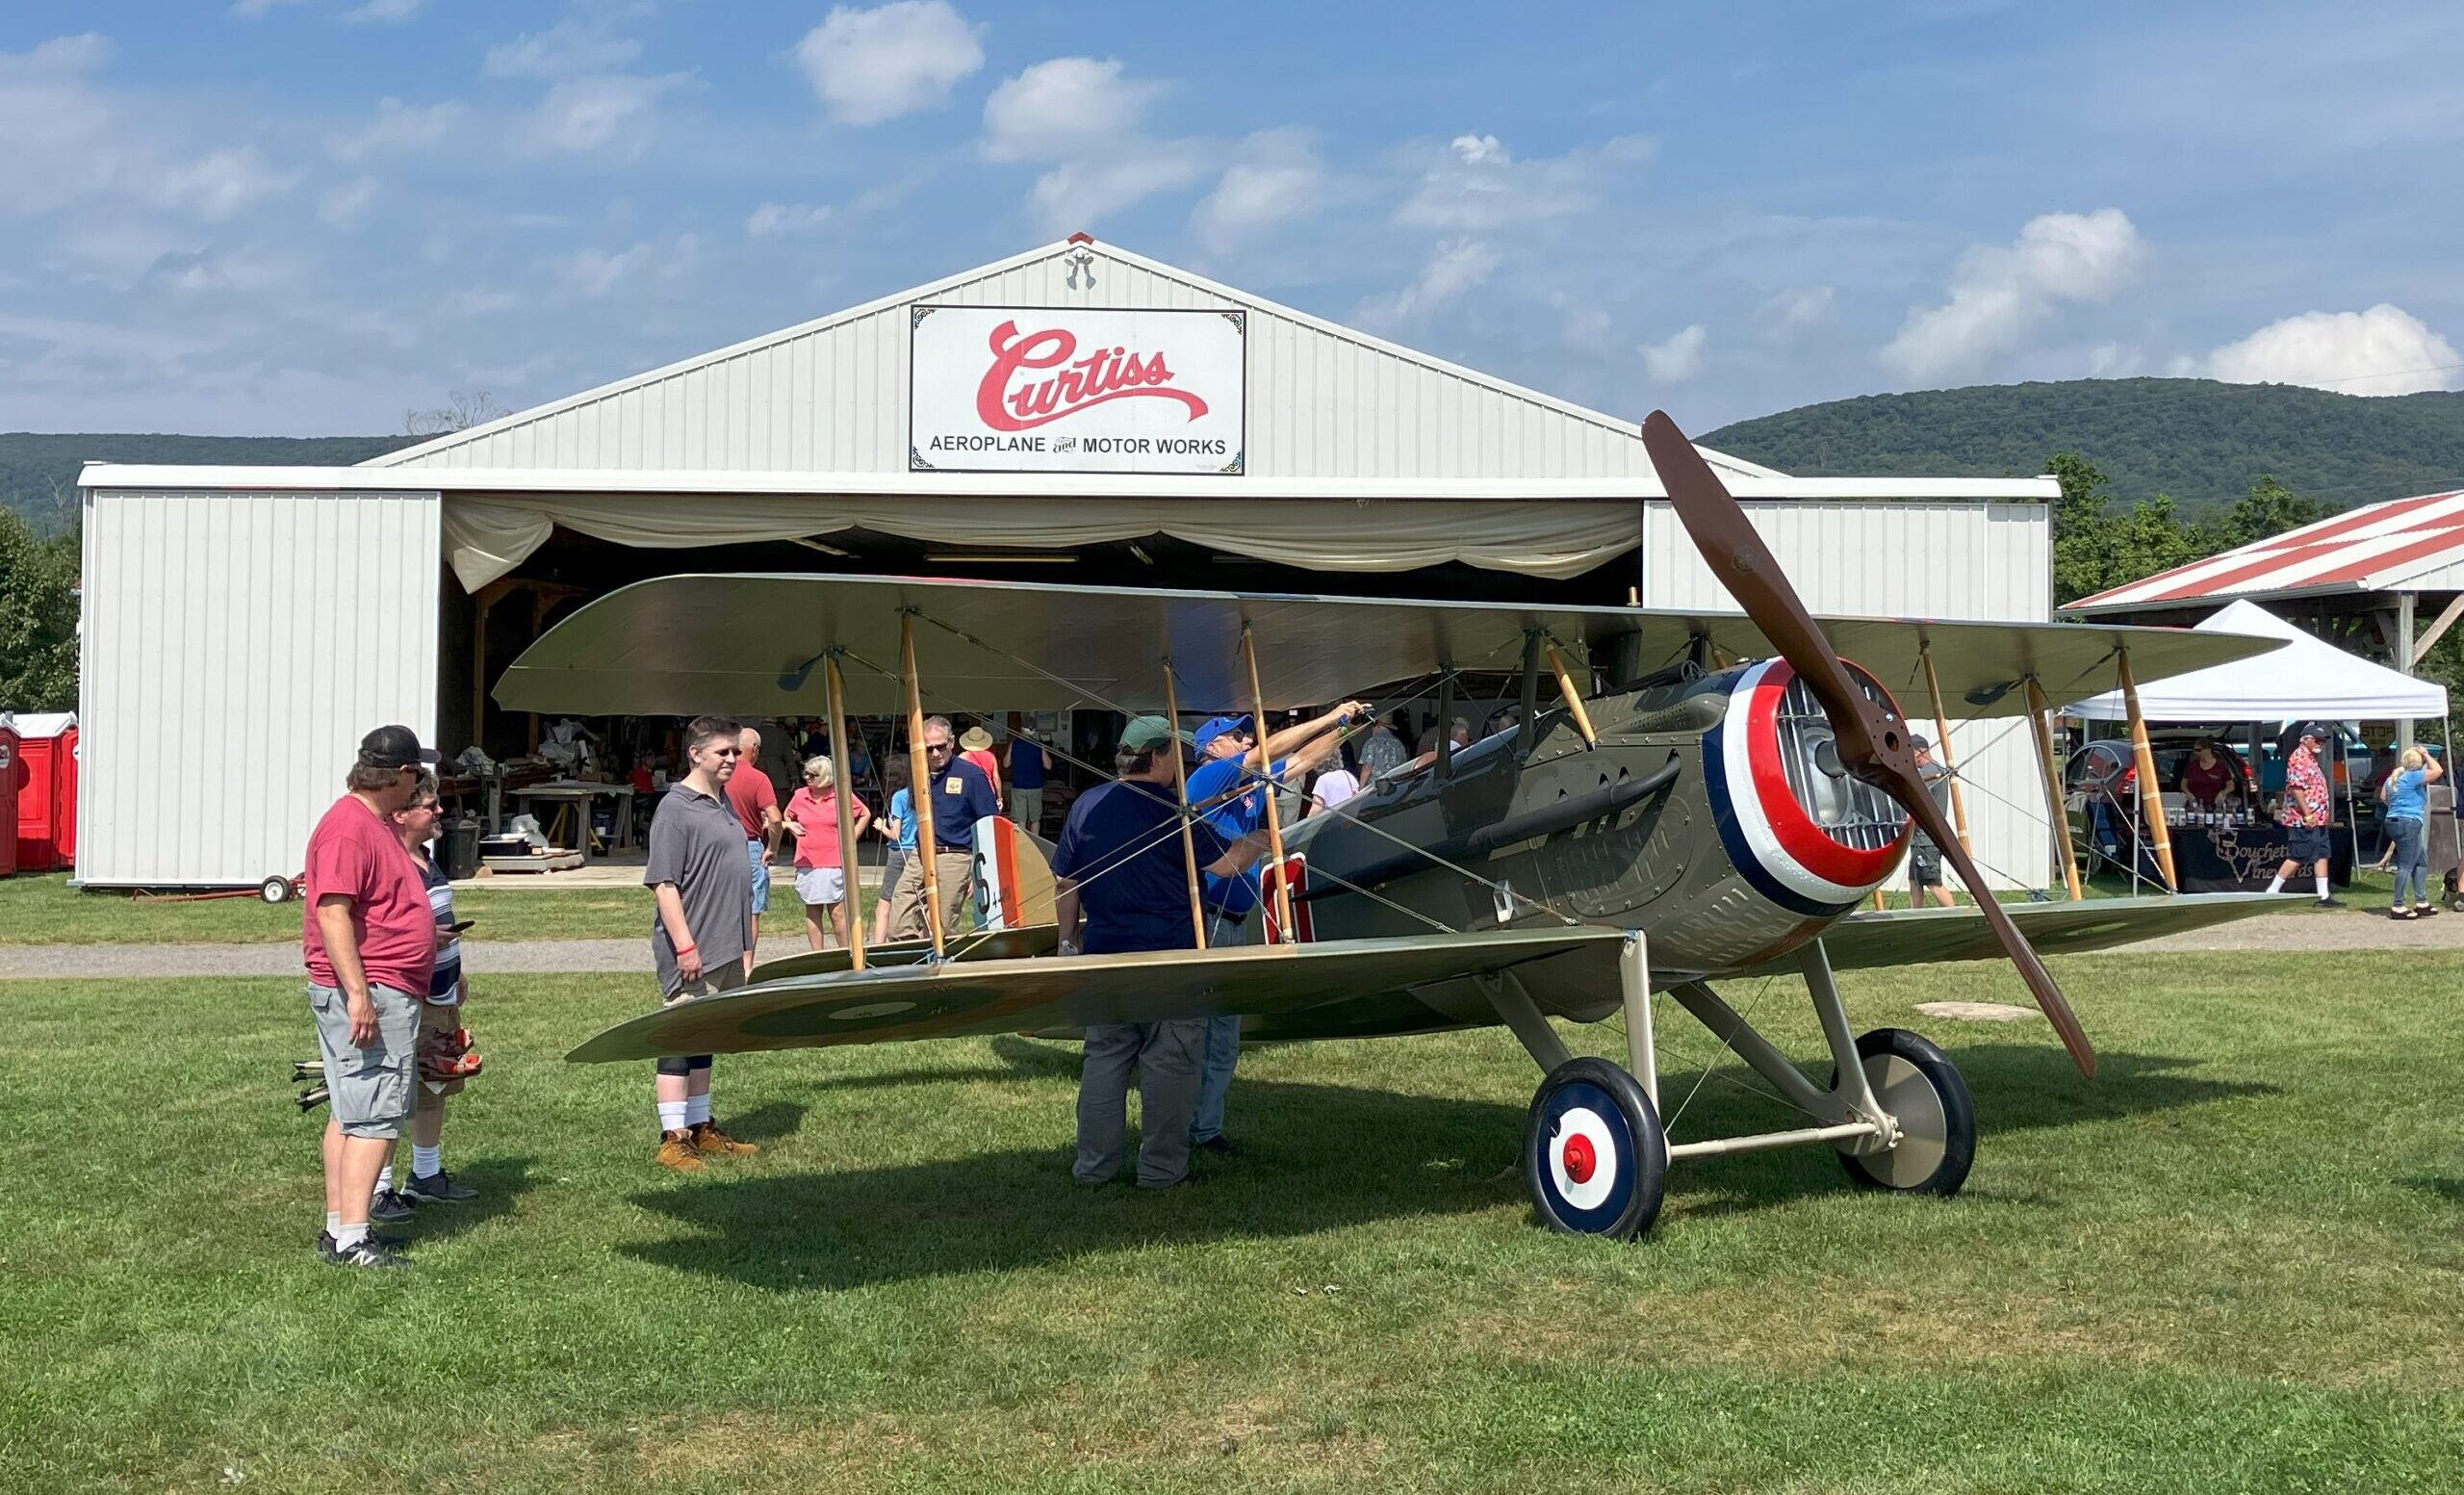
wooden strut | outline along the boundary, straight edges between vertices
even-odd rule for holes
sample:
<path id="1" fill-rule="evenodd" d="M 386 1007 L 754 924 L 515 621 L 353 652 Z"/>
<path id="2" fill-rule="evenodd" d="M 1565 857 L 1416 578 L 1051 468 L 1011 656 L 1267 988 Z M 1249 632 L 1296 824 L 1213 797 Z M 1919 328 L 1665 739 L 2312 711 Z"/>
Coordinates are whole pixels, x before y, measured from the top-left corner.
<path id="1" fill-rule="evenodd" d="M 1576 690 L 1570 674 L 1553 641 L 1549 641 L 1544 647 L 1563 698 L 1578 731 L 1588 748 L 1598 748 L 1598 739 L 1579 692 Z"/>
<path id="2" fill-rule="evenodd" d="M 1963 849 L 1973 859 L 1974 852 L 1969 824 L 1965 810 L 1963 786 L 1957 773 L 1950 741 L 1950 731 L 1936 669 L 1931 657 L 1930 641 L 1920 646 L 1920 659 L 1931 701 L 1937 731 L 1933 755 L 1947 776 L 1954 827 Z"/>
<path id="3" fill-rule="evenodd" d="M 1194 828 L 1188 799 L 1186 768 L 1180 749 L 1176 689 L 1169 656 L 1163 659 L 1166 700 L 1167 723 L 1172 735 L 1168 745 L 1173 760 L 1175 791 L 1195 949 L 1201 951 L 1209 949 L 1203 913 L 1198 867 L 1194 851 Z"/>
<path id="4" fill-rule="evenodd" d="M 932 804 L 935 783 L 924 748 L 924 723 L 912 634 L 913 612 L 901 614 L 902 668 L 906 689 L 910 743 L 911 800 L 918 826 L 917 855 L 922 859 L 922 879 L 931 941 L 937 961 L 944 954 L 945 938 L 937 872 L 938 846 L 935 837 Z"/>
<path id="5" fill-rule="evenodd" d="M 2081 901 L 2085 895 L 2070 833 L 2060 770 L 2055 760 L 2048 716 L 2049 707 L 2037 679 L 2032 675 L 2025 680 L 2026 697 L 2051 819 L 2070 901 Z"/>
<path id="6" fill-rule="evenodd" d="M 2178 892 L 2179 886 L 2151 747 L 2126 647 L 2118 651 L 2118 672 L 2127 715 L 2137 773 L 2143 820 L 2168 890 Z"/>
<path id="7" fill-rule="evenodd" d="M 842 675 L 834 653 L 825 659 L 828 729 L 836 762 L 836 830 L 845 883 L 843 896 L 848 913 L 849 943 L 853 970 L 863 971 L 867 967 L 858 877 L 857 838 L 852 812 L 855 789 L 850 764 Z M 894 893 L 894 889 L 883 889 L 883 897 Z"/>
<path id="8" fill-rule="evenodd" d="M 1269 725 L 1256 659 L 1251 627 L 1245 622 L 1241 635 L 1241 648 L 1249 682 L 1261 771 L 1266 786 L 1266 825 L 1274 878 L 1275 911 L 1283 942 L 1294 940 L 1295 926 L 1289 889 L 1284 876 L 1286 861 L 1278 802 L 1280 786 L 1272 774 L 1273 760 L 1269 749 L 1270 737 Z"/>

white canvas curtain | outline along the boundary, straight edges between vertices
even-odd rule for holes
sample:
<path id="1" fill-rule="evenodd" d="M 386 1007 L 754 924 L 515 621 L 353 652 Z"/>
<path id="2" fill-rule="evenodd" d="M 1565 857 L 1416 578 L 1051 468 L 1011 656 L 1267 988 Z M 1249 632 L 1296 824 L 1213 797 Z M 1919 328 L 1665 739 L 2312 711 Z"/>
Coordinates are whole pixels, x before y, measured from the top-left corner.
<path id="1" fill-rule="evenodd" d="M 817 537 L 858 527 L 931 542 L 1063 549 L 1160 533 L 1256 559 L 1325 570 L 1374 572 L 1407 570 L 1450 561 L 1561 579 L 1579 574 L 1639 545 L 1639 503 L 1553 500 L 1426 500 L 1078 499 L 918 496 L 572 494 L 449 495 L 444 498 L 443 531 L 448 554 L 460 582 L 471 592 L 511 572 L 559 526 L 604 540 L 643 548 L 681 548 Z"/>

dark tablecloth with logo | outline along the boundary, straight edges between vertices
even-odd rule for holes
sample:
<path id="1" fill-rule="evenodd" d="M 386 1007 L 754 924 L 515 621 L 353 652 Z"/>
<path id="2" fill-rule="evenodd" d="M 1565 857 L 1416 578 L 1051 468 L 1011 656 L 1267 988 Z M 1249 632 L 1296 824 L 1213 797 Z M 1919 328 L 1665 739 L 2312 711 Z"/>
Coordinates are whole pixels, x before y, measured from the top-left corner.
<path id="1" fill-rule="evenodd" d="M 2286 829 L 2271 822 L 2235 826 L 2175 826 L 2169 829 L 2181 892 L 2264 891 L 2286 857 Z M 2352 871 L 2350 828 L 2340 824 L 2330 828 L 2329 874 L 2332 886 L 2349 886 Z M 2295 890 L 2308 890 L 2311 872 L 2304 865 L 2287 885 Z"/>

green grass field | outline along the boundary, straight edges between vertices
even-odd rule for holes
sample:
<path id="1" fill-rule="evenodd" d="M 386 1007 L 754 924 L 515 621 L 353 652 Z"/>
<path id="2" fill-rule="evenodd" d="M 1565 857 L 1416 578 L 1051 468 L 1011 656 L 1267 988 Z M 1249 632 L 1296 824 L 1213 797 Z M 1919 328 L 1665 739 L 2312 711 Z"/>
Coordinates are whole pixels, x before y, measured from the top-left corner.
<path id="1" fill-rule="evenodd" d="M 284 1070 L 313 1044 L 294 982 L 14 983 L 0 1143 L 0 1485 L 26 1490 L 1210 1490 L 2160 1491 L 2448 1491 L 2464 1487 L 2464 958 L 2403 956 L 2092 957 L 2057 963 L 2101 1045 L 2103 1076 L 2080 1082 L 2042 1025 L 1950 1024 L 1908 1011 L 1933 997 L 2018 998 L 1999 968 L 1943 967 L 1845 977 L 1859 1026 L 1906 1023 L 1940 1040 L 1975 1088 L 1985 1137 L 1967 1193 L 1949 1203 L 1852 1193 L 1829 1154 L 1794 1151 L 1680 1165 L 1657 1232 L 1631 1246 L 1544 1234 L 1508 1178 L 1535 1072 L 1501 1032 L 1257 1051 L 1233 1096 L 1241 1156 L 1172 1195 L 1077 1191 L 1066 1178 L 1075 1058 L 1065 1046 L 1007 1040 L 722 1059 L 719 1117 L 767 1151 L 691 1178 L 654 1171 L 646 1067 L 575 1068 L 558 1056 L 584 1034 L 641 1009 L 637 978 L 500 982 L 471 1013 L 489 1069 L 454 1109 L 447 1159 L 486 1199 L 413 1222 L 412 1272 L 355 1275 L 317 1263 L 316 1119 L 294 1113 Z M 1720 1069 L 1695 1093 L 1710 1041 L 1665 1010 L 1666 1095 L 1679 1138 L 1789 1122 Z M 1800 990 L 1781 982 L 1728 992 L 1801 1055 L 1816 1046 Z"/>
<path id="2" fill-rule="evenodd" d="M 0 879 L 0 944 L 67 943 L 285 943 L 299 940 L 302 915 L 298 902 L 269 906 L 254 896 L 186 901 L 134 896 L 120 892 L 71 889 L 64 874 Z M 472 888 L 455 893 L 456 913 L 477 924 L 473 936 L 492 941 L 648 937 L 653 903 L 648 891 L 635 886 L 550 890 Z M 761 926 L 765 938 L 803 938 L 804 916 L 788 877 L 774 870 L 773 899 Z"/>

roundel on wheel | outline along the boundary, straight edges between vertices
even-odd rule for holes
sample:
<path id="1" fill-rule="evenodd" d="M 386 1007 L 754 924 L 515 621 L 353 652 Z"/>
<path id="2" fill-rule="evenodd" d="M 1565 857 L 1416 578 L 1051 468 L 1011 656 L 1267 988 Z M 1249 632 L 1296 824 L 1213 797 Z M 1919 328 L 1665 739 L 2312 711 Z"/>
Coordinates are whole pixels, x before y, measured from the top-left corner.
<path id="1" fill-rule="evenodd" d="M 1632 1197 L 1635 1175 L 1635 1145 L 1615 1100 L 1604 1089 L 1585 1081 L 1560 1087 L 1550 1098 L 1538 1121 L 1544 1165 L 1539 1182 L 1551 1212 L 1580 1232 L 1604 1231 L 1624 1213 Z"/>

